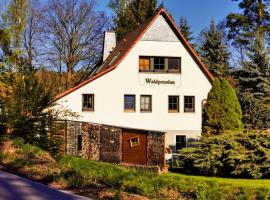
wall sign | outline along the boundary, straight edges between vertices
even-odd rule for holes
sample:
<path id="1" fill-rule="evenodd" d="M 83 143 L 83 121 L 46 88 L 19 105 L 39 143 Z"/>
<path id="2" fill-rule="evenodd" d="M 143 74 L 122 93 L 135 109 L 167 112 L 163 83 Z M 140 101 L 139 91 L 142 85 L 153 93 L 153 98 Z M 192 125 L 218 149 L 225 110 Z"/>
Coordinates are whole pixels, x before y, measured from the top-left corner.
<path id="1" fill-rule="evenodd" d="M 145 78 L 145 82 L 148 84 L 152 84 L 161 85 L 159 84 L 164 85 L 175 85 L 175 81 L 167 80 L 161 80 L 149 78 Z"/>

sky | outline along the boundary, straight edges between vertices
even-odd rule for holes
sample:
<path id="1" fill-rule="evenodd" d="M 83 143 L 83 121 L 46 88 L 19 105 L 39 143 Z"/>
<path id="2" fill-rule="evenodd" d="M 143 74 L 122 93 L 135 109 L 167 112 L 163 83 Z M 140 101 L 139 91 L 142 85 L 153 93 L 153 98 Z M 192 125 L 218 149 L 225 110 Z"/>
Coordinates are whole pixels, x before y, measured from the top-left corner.
<path id="1" fill-rule="evenodd" d="M 235 12 L 241 12 L 238 8 L 238 2 L 230 0 L 163 0 L 166 9 L 172 14 L 176 22 L 179 22 L 179 19 L 182 15 L 186 18 L 195 36 L 197 36 L 204 28 L 208 26 L 212 17 L 217 22 L 218 22 L 225 18 L 228 13 Z M 109 15 L 113 15 L 111 11 L 107 6 L 110 0 L 96 0 L 97 5 L 97 9 L 104 11 Z M 7 4 L 11 0 L 0 0 L 0 13 Z M 162 0 L 158 0 L 160 4 Z M 44 2 L 47 0 L 40 0 Z"/>
<path id="2" fill-rule="evenodd" d="M 234 2 L 231 0 L 164 0 L 164 4 L 166 9 L 172 14 L 176 22 L 178 22 L 180 17 L 183 16 L 186 18 L 195 36 L 197 36 L 204 28 L 208 26 L 212 17 L 217 22 L 218 22 L 226 17 L 226 15 L 232 12 L 241 12 L 238 8 L 238 2 Z M 109 0 L 96 0 L 98 9 L 102 10 L 110 15 L 112 14 L 110 10 L 107 6 Z M 161 2 L 161 0 L 158 1 Z"/>

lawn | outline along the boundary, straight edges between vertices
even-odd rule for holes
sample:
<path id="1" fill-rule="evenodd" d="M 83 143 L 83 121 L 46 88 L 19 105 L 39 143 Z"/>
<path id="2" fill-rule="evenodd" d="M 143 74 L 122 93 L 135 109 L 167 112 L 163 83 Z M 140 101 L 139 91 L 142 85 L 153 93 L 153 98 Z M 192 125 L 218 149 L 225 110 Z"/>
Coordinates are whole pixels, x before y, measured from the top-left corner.
<path id="1" fill-rule="evenodd" d="M 220 184 L 227 184 L 236 187 L 259 188 L 263 188 L 270 189 L 270 180 L 268 179 L 262 180 L 264 179 L 243 179 L 227 178 L 209 177 L 201 176 L 197 176 L 187 175 L 176 173 L 168 173 L 172 175 L 172 176 L 176 176 L 180 178 L 188 179 L 192 179 L 198 181 L 210 182 L 214 182 Z"/>
<path id="2" fill-rule="evenodd" d="M 145 196 L 151 199 L 175 199 L 179 198 L 196 199 L 270 199 L 270 180 L 259 180 L 237 179 L 221 178 L 197 176 L 192 176 L 174 173 L 166 173 L 159 175 L 152 173 L 139 171 L 121 167 L 112 164 L 92 161 L 70 156 L 64 156 L 59 163 L 61 169 L 62 175 L 71 187 L 86 187 L 94 183 L 100 183 L 105 185 L 109 188 L 113 188 L 130 193 L 133 193 Z"/>
<path id="3" fill-rule="evenodd" d="M 270 199 L 270 180 L 239 179 L 221 178 L 198 176 L 185 175 L 171 172 L 158 175 L 158 174 L 121 167 L 115 164 L 93 161 L 71 156 L 64 156 L 58 160 L 53 159 L 49 154 L 36 147 L 29 145 L 21 144 L 11 148 L 6 153 L 0 153 L 0 164 L 5 165 L 9 169 L 19 174 L 35 180 L 41 181 L 48 184 L 57 184 L 62 186 L 66 189 L 77 191 L 85 191 L 91 193 L 94 191 L 100 191 L 111 194 L 109 199 L 133 199 L 128 196 L 134 194 L 139 195 L 134 199 L 162 199 L 166 200 L 173 199 L 215 199 L 219 200 L 248 199 Z M 129 197 L 122 198 L 121 195 L 124 194 Z M 98 192 L 96 197 L 101 199 Z M 106 195 L 102 195 L 107 199 Z"/>

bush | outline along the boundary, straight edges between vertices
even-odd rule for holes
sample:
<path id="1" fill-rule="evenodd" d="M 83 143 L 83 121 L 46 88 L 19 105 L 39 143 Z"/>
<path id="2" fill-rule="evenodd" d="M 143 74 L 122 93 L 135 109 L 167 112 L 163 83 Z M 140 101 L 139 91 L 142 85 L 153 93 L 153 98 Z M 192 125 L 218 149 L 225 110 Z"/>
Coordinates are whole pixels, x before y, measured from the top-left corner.
<path id="1" fill-rule="evenodd" d="M 233 88 L 229 84 L 226 80 L 222 79 L 216 79 L 213 84 L 213 86 L 207 97 L 207 102 L 204 109 L 203 116 L 203 131 L 216 134 L 219 134 L 229 130 L 234 131 L 243 131 L 242 114 L 242 110 L 235 92 Z"/>
<path id="2" fill-rule="evenodd" d="M 193 148 L 182 149 L 178 158 L 180 165 L 182 169 L 192 173 L 197 173 L 205 175 L 217 176 L 255 178 L 270 178 L 270 133 L 263 133 L 256 132 L 252 133 L 248 133 L 228 134 L 204 137 L 199 142 L 195 143 Z"/>

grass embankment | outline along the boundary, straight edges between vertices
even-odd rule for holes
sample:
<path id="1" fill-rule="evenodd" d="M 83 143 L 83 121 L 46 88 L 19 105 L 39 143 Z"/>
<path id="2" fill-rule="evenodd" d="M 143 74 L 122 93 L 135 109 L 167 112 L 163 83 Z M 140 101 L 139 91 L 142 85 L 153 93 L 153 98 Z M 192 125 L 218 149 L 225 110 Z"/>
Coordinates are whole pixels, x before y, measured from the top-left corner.
<path id="1" fill-rule="evenodd" d="M 47 183 L 56 183 L 65 186 L 65 188 L 88 191 L 93 187 L 95 191 L 99 187 L 103 191 L 110 192 L 111 199 L 140 199 L 140 197 L 122 196 L 122 192 L 137 194 L 152 199 L 216 199 L 220 200 L 225 199 L 270 199 L 270 180 L 254 180 L 238 179 L 216 178 L 197 176 L 193 176 L 171 173 L 167 173 L 159 175 L 153 173 L 140 171 L 119 166 L 112 164 L 86 160 L 70 156 L 65 156 L 58 161 L 56 161 L 47 153 L 36 147 L 29 145 L 15 145 L 15 147 L 0 156 L 0 163 L 21 174 L 35 180 L 41 180 Z"/>

